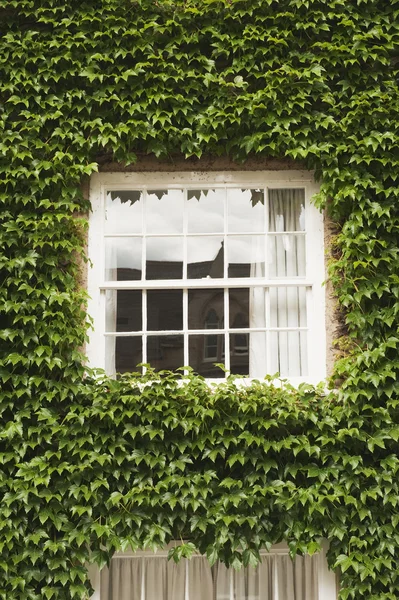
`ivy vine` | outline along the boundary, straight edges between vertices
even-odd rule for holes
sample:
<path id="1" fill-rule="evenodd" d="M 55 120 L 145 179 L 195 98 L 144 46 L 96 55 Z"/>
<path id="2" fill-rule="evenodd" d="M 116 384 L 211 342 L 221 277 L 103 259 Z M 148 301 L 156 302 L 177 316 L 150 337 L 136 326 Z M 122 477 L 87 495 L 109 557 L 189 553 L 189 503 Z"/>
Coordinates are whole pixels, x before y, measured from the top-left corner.
<path id="1" fill-rule="evenodd" d="M 5 600 L 63 600 L 88 598 L 87 562 L 105 563 L 116 549 L 160 546 L 175 538 L 191 540 L 176 549 L 175 559 L 197 550 L 232 565 L 256 563 L 259 550 L 285 538 L 292 552 L 316 552 L 320 535 L 330 539 L 329 564 L 341 571 L 340 599 L 396 600 L 399 595 L 398 473 L 399 405 L 399 282 L 398 235 L 399 227 L 398 0 L 98 0 L 0 0 L 0 350 L 0 599 Z M 80 265 L 84 255 L 87 202 L 83 197 L 81 183 L 106 160 L 133 163 L 143 153 L 169 162 L 172 157 L 228 156 L 239 162 L 251 156 L 297 159 L 322 182 L 317 204 L 327 207 L 338 227 L 330 273 L 347 328 L 333 376 L 343 382 L 339 390 L 326 395 L 322 388 L 274 386 L 267 382 L 238 387 L 230 380 L 211 390 L 200 377 L 191 374 L 183 387 L 175 374 L 122 377 L 118 382 L 86 372 L 82 351 L 87 333 Z"/>

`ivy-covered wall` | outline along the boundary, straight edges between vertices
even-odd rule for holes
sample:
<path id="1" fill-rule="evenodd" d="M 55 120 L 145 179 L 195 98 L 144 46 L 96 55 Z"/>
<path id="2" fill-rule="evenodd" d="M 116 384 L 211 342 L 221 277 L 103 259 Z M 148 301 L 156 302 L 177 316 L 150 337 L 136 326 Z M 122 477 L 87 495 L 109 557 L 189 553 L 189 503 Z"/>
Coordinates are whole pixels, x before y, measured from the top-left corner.
<path id="1" fill-rule="evenodd" d="M 176 549 L 176 559 L 196 548 L 231 565 L 256 563 L 258 549 L 285 538 L 294 552 L 316 551 L 319 535 L 331 540 L 329 561 L 341 569 L 341 599 L 396 600 L 399 596 L 398 472 L 399 406 L 399 332 L 398 75 L 399 3 L 395 0 L 0 0 L 0 199 L 1 203 L 0 314 L 0 413 L 0 599 L 12 600 L 87 598 L 86 561 L 104 562 L 116 548 L 162 545 L 175 538 L 192 540 Z M 115 381 L 84 375 L 85 314 L 79 267 L 84 250 L 84 215 L 88 207 L 80 185 L 103 161 L 134 162 L 137 154 L 152 154 L 164 161 L 174 156 L 226 156 L 241 162 L 251 156 L 299 159 L 323 183 L 317 203 L 327 206 L 338 227 L 331 274 L 347 329 L 334 375 L 343 385 L 328 395 L 307 385 L 298 391 L 258 383 L 238 389 L 229 381 L 213 392 L 195 375 L 181 388 L 172 374 L 160 381 L 153 375 Z"/>

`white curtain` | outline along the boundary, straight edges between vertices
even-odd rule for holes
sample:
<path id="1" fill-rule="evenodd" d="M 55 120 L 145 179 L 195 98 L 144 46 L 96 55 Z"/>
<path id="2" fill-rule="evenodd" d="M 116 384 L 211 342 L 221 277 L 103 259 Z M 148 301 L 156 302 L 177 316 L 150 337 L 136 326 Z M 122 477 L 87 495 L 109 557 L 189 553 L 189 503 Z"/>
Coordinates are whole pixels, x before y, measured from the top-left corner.
<path id="1" fill-rule="evenodd" d="M 250 327 L 266 327 L 268 319 L 270 328 L 300 327 L 306 325 L 306 291 L 304 287 L 284 287 L 284 278 L 293 278 L 306 275 L 305 238 L 303 233 L 293 234 L 288 232 L 305 232 L 304 191 L 301 189 L 277 189 L 269 191 L 269 238 L 266 268 L 262 260 L 257 260 L 256 255 L 262 256 L 255 247 L 250 272 L 251 277 L 265 277 L 281 280 L 282 286 L 265 290 L 261 288 L 252 288 L 250 294 Z M 279 372 L 283 376 L 298 376 L 306 374 L 307 366 L 306 334 L 297 331 L 269 332 L 269 355 L 267 358 L 266 337 L 264 333 L 250 333 L 250 375 L 254 377 L 262 377 L 267 373 Z M 268 292 L 270 311 L 267 318 L 265 296 Z"/>
<path id="2" fill-rule="evenodd" d="M 190 561 L 183 560 L 178 565 L 164 557 L 126 557 L 113 559 L 109 570 L 104 568 L 101 574 L 101 600 L 320 600 L 318 592 L 318 556 L 297 557 L 294 562 L 286 554 L 272 554 L 262 557 L 261 563 L 255 568 L 248 567 L 238 571 L 231 569 L 220 563 L 211 568 L 205 557 L 193 557 Z"/>
<path id="3" fill-rule="evenodd" d="M 300 189 L 269 190 L 269 232 L 276 235 L 269 235 L 268 260 L 269 277 L 282 280 L 282 285 L 284 279 L 306 276 L 305 238 L 303 234 L 291 234 L 287 232 L 305 232 L 304 190 Z M 270 332 L 270 343 L 269 372 L 279 372 L 283 376 L 294 376 L 307 375 L 307 365 L 306 334 L 296 331 L 284 332 Z M 306 325 L 306 289 L 302 287 L 282 287 L 270 288 L 270 327 L 277 328 L 299 327 Z"/>

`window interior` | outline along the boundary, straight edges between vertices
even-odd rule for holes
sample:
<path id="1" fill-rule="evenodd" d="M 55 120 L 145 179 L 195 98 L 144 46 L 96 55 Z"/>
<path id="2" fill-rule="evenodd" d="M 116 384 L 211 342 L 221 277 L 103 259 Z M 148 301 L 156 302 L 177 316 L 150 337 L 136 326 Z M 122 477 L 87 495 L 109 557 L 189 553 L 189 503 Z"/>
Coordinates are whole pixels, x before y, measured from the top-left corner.
<path id="1" fill-rule="evenodd" d="M 224 377 L 224 372 L 213 364 L 223 362 L 231 373 L 261 378 L 267 373 L 279 373 L 283 376 L 300 377 L 308 375 L 307 338 L 307 309 L 308 287 L 300 283 L 306 276 L 306 216 L 304 188 L 283 188 L 204 187 L 196 189 L 105 189 L 104 226 L 104 280 L 112 287 L 105 292 L 105 325 L 107 368 L 109 373 L 134 371 L 139 363 L 150 363 L 156 369 L 174 369 L 186 364 L 205 377 Z"/>

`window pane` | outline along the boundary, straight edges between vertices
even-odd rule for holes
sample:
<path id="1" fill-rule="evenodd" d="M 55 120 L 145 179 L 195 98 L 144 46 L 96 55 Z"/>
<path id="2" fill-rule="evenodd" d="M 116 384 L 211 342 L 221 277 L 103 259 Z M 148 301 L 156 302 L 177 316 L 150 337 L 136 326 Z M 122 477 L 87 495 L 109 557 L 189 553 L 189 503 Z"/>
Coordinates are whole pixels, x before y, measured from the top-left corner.
<path id="1" fill-rule="evenodd" d="M 121 191 L 109 191 L 106 196 L 105 233 L 142 233 L 143 192 L 139 190 L 123 190 Z"/>
<path id="2" fill-rule="evenodd" d="M 187 269 L 187 277 L 190 279 L 196 279 L 208 277 L 213 278 L 222 278 L 224 275 L 224 257 L 223 236 L 199 236 L 197 237 L 189 237 L 187 240 L 187 258 L 188 262 Z"/>
<path id="3" fill-rule="evenodd" d="M 164 335 L 162 336 L 148 336 L 147 341 L 147 362 L 151 364 L 152 367 L 158 370 L 165 369 L 172 370 L 182 366 L 184 362 L 184 339 L 182 335 Z"/>
<path id="4" fill-rule="evenodd" d="M 142 294 L 141 290 L 106 290 L 106 332 L 113 332 L 140 331 L 142 328 Z"/>
<path id="5" fill-rule="evenodd" d="M 162 237 L 156 237 L 152 238 L 147 238 L 146 275 L 146 280 L 163 279 L 181 279 L 183 272 L 183 264 L 182 260 L 183 254 L 183 238 L 178 237 L 174 238 Z"/>
<path id="6" fill-rule="evenodd" d="M 106 336 L 106 351 L 107 361 L 109 365 L 108 372 L 112 373 L 114 369 L 110 366 L 112 361 L 115 367 L 115 371 L 119 373 L 137 371 L 137 365 L 142 362 L 142 339 L 140 336 L 136 337 L 124 337 Z"/>
<path id="7" fill-rule="evenodd" d="M 182 190 L 176 190 L 171 189 L 167 190 L 147 191 L 146 212 L 146 229 L 147 233 L 182 233 L 183 229 L 183 194 Z"/>
<path id="8" fill-rule="evenodd" d="M 271 189 L 269 192 L 269 230 L 278 232 L 289 231 L 305 231 L 305 198 L 304 189 Z"/>
<path id="9" fill-rule="evenodd" d="M 249 333 L 236 333 L 234 334 L 230 334 L 230 371 L 232 374 L 236 374 L 249 376 L 250 369 L 249 368 Z"/>
<path id="10" fill-rule="evenodd" d="M 230 328 L 238 328 L 249 327 L 249 304 L 250 292 L 249 288 L 235 289 L 234 288 L 229 290 L 229 312 Z"/>
<path id="11" fill-rule="evenodd" d="M 187 206 L 188 228 L 188 233 L 223 233 L 224 229 L 224 205 L 225 189 L 205 189 L 203 190 L 187 190 Z"/>
<path id="12" fill-rule="evenodd" d="M 306 260 L 305 237 L 304 235 L 287 234 L 277 235 L 270 234 L 268 237 L 268 251 L 269 275 L 271 278 L 305 276 L 306 274 Z"/>
<path id="13" fill-rule="evenodd" d="M 307 327 L 306 300 L 306 287 L 279 287 L 277 288 L 270 288 L 269 294 L 270 302 L 270 327 L 274 328 L 289 327 Z"/>
<path id="14" fill-rule="evenodd" d="M 141 238 L 105 238 L 105 280 L 109 281 L 124 280 L 137 280 L 141 279 L 142 271 L 142 242 Z"/>
<path id="15" fill-rule="evenodd" d="M 265 277 L 265 240 L 264 236 L 229 236 L 227 240 L 228 273 L 228 277 Z"/>
<path id="16" fill-rule="evenodd" d="M 183 326 L 182 308 L 183 304 L 182 302 L 183 294 L 182 290 L 148 290 L 147 295 L 147 331 L 170 330 L 180 330 Z"/>
<path id="17" fill-rule="evenodd" d="M 290 331 L 288 332 L 270 332 L 270 347 L 271 351 L 269 365 L 269 372 L 272 374 L 279 372 L 282 377 L 289 377 L 304 376 L 308 375 L 307 346 L 307 331 Z"/>
<path id="18" fill-rule="evenodd" d="M 188 329 L 218 329 L 224 327 L 224 293 L 223 289 L 197 289 L 188 291 Z"/>
<path id="19" fill-rule="evenodd" d="M 249 373 L 251 377 L 255 377 L 260 379 L 264 378 L 268 371 L 267 366 L 267 334 L 264 332 L 251 332 L 249 336 L 249 367 L 250 365 Z"/>
<path id="20" fill-rule="evenodd" d="M 224 372 L 219 368 L 214 366 L 213 362 L 224 363 L 224 335 L 209 334 L 211 335 L 193 335 L 189 336 L 189 363 L 197 373 L 205 377 L 212 378 L 224 378 Z"/>
<path id="21" fill-rule="evenodd" d="M 264 231 L 265 221 L 264 190 L 255 189 L 227 189 L 227 195 L 228 217 L 228 232 L 260 232 Z"/>

